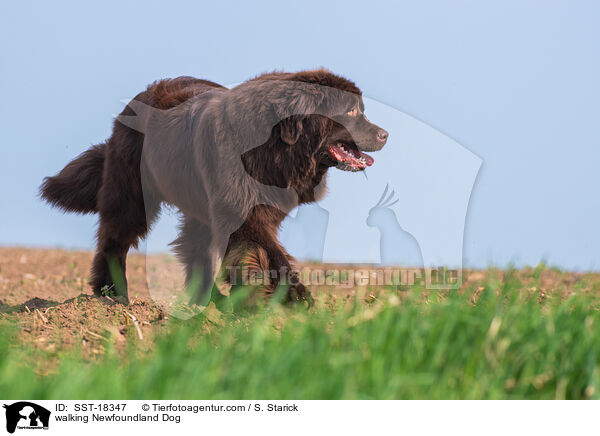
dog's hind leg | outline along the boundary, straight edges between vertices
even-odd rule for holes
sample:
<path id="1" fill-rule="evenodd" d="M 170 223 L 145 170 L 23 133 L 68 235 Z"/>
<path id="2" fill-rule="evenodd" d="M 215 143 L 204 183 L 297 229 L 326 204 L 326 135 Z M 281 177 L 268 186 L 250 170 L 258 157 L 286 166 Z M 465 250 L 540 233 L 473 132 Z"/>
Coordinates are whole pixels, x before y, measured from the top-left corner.
<path id="1" fill-rule="evenodd" d="M 126 261 L 127 252 L 131 246 L 137 246 L 138 240 L 146 235 L 150 226 L 160 211 L 160 201 L 147 194 L 143 195 L 139 178 L 139 170 L 136 178 L 135 170 L 124 166 L 118 161 L 111 161 L 110 170 L 105 173 L 102 187 L 98 197 L 98 209 L 100 217 L 97 239 L 97 251 L 93 261 L 91 278 L 90 283 L 96 295 L 115 295 L 127 298 Z"/>

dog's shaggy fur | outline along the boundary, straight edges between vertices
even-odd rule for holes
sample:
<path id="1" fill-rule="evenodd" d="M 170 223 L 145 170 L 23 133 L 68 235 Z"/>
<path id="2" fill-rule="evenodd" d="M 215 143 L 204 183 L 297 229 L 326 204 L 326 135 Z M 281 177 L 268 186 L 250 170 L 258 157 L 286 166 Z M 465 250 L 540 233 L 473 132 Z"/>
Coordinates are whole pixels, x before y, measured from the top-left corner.
<path id="1" fill-rule="evenodd" d="M 237 247 L 256 246 L 262 264 L 277 272 L 271 281 L 274 287 L 292 270 L 291 258 L 277 240 L 278 227 L 290 210 L 299 204 L 316 201 L 325 194 L 325 175 L 331 166 L 356 172 L 373 163 L 372 159 L 358 150 L 375 151 L 385 144 L 388 133 L 366 120 L 360 91 L 353 82 L 322 69 L 295 73 L 267 73 L 229 90 L 209 81 L 186 77 L 157 81 L 133 99 L 115 122 L 111 137 L 104 143 L 94 146 L 71 162 L 57 176 L 45 178 L 40 194 L 50 203 L 66 211 L 99 214 L 98 245 L 92 268 L 91 284 L 96 295 L 108 288 L 126 298 L 125 261 L 128 250 L 147 234 L 163 203 L 175 205 L 182 213 L 181 233 L 175 242 L 176 252 L 185 265 L 188 283 L 201 276 L 197 302 L 211 284 L 220 260 L 240 257 L 229 255 Z M 290 298 L 306 299 L 306 288 L 291 275 Z"/>

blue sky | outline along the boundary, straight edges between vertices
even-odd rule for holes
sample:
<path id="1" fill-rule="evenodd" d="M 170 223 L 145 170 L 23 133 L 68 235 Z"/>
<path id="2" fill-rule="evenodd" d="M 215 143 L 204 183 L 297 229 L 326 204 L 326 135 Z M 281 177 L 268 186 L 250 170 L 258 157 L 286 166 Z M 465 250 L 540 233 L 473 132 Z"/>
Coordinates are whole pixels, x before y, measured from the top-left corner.
<path id="1" fill-rule="evenodd" d="M 466 218 L 463 253 L 466 265 L 476 266 L 536 263 L 541 259 L 569 269 L 600 269 L 599 188 L 600 137 L 597 131 L 600 109 L 599 3 L 589 1 L 405 2 L 286 2 L 236 4 L 223 2 L 203 6 L 200 2 L 117 2 L 97 4 L 5 2 L 0 7 L 0 74 L 2 141 L 0 160 L 2 211 L 0 218 L 0 244 L 82 247 L 93 246 L 95 218 L 61 214 L 38 201 L 36 194 L 41 179 L 60 170 L 73 156 L 110 135 L 112 116 L 123 108 L 120 99 L 132 96 L 157 78 L 192 75 L 227 84 L 239 82 L 264 71 L 275 69 L 295 70 L 323 66 L 353 79 L 368 97 L 413 117 L 458 142 L 484 161 L 475 182 Z"/>

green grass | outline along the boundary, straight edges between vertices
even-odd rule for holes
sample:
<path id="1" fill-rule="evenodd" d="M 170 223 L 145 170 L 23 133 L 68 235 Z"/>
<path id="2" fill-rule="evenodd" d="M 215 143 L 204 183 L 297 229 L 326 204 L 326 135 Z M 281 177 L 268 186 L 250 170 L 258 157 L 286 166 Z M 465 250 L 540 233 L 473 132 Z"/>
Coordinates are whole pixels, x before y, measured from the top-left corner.
<path id="1" fill-rule="evenodd" d="M 0 328 L 0 396 L 7 398 L 62 399 L 359 399 L 578 399 L 599 397 L 600 323 L 597 298 L 579 293 L 566 299 L 551 297 L 540 303 L 538 294 L 526 295 L 519 282 L 508 279 L 501 283 L 488 283 L 474 304 L 472 290 L 464 292 L 431 293 L 426 297 L 417 290 L 402 299 L 392 291 L 383 293 L 371 304 L 354 301 L 320 302 L 310 313 L 301 308 L 291 309 L 274 304 L 265 307 L 220 312 L 213 308 L 200 317 L 187 321 L 168 320 L 150 350 L 139 350 L 135 338 L 130 338 L 125 351 L 109 346 L 103 355 L 92 359 L 82 357 L 76 347 L 52 353 L 30 349 L 17 342 L 14 325 L 4 322 Z M 57 362 L 41 372 L 38 362 Z"/>

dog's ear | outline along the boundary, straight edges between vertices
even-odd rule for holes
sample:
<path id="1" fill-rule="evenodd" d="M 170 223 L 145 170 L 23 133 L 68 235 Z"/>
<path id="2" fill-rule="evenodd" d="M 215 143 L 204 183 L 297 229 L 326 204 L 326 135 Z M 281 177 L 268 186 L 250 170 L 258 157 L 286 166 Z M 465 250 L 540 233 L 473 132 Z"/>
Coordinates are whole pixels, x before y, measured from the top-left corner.
<path id="1" fill-rule="evenodd" d="M 280 122 L 280 136 L 283 141 L 288 144 L 292 145 L 296 143 L 302 134 L 303 130 L 302 117 L 296 116 L 292 116 Z"/>

